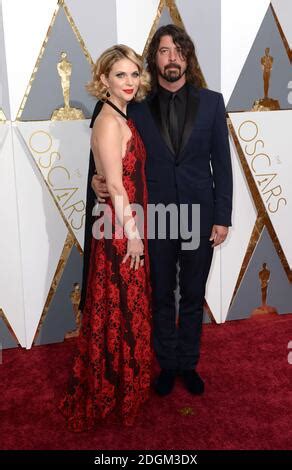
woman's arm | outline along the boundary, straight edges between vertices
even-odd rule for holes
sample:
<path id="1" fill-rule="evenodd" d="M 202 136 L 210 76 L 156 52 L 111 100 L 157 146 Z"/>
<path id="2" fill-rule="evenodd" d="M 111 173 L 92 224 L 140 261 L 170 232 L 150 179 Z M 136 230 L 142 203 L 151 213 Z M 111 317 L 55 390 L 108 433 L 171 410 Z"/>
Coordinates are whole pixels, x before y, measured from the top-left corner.
<path id="1" fill-rule="evenodd" d="M 131 243 L 127 254 L 125 261 L 130 256 L 138 256 L 143 253 L 143 246 L 131 210 L 128 195 L 123 184 L 122 147 L 122 135 L 120 125 L 115 119 L 110 116 L 104 116 L 101 120 L 96 120 L 93 128 L 91 140 L 91 146 L 97 167 L 97 158 L 99 158 L 107 184 L 107 188 L 115 210 L 118 220 L 123 227 L 128 240 L 135 240 L 136 243 Z"/>

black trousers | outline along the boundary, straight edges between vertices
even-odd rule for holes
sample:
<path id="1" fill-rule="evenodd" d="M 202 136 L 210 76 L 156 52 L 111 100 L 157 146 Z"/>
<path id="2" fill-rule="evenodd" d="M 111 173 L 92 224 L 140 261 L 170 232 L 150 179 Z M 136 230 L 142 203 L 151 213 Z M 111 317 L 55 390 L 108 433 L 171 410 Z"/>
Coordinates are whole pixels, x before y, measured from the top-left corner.
<path id="1" fill-rule="evenodd" d="M 208 237 L 201 237 L 199 247 L 195 250 L 181 250 L 181 240 L 173 240 L 169 239 L 163 240 L 156 239 L 148 241 L 149 249 L 153 298 L 153 332 L 154 348 L 160 367 L 166 369 L 176 369 L 185 370 L 194 369 L 199 359 L 203 314 L 203 307 L 206 283 L 211 264 L 213 252 L 212 243 Z M 178 325 L 176 321 L 175 294 L 177 279 L 177 262 L 180 268 L 179 277 L 180 296 Z"/>

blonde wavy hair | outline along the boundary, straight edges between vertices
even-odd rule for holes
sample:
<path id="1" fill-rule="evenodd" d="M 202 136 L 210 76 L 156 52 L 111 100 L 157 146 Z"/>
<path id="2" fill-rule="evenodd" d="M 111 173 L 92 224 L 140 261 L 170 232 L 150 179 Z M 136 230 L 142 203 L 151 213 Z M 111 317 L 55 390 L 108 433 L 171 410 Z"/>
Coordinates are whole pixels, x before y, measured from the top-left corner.
<path id="1" fill-rule="evenodd" d="M 107 78 L 113 66 L 117 61 L 123 59 L 128 59 L 137 65 L 140 75 L 140 84 L 134 100 L 136 101 L 140 101 L 144 99 L 150 89 L 150 77 L 147 71 L 144 69 L 142 59 L 134 50 L 127 46 L 122 44 L 115 45 L 105 50 L 97 60 L 92 69 L 92 80 L 86 86 L 87 91 L 98 99 L 103 100 L 107 99 L 107 87 L 102 82 L 100 77 L 103 73 Z"/>

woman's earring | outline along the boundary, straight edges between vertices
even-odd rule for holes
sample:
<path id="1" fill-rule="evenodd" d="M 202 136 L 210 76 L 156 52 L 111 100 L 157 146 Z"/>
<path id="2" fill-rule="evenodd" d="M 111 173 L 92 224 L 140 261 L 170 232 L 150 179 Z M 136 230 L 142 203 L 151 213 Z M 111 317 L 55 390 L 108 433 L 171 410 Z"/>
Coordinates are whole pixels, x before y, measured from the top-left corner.
<path id="1" fill-rule="evenodd" d="M 108 98 L 111 96 L 109 91 L 107 89 L 106 96 Z"/>

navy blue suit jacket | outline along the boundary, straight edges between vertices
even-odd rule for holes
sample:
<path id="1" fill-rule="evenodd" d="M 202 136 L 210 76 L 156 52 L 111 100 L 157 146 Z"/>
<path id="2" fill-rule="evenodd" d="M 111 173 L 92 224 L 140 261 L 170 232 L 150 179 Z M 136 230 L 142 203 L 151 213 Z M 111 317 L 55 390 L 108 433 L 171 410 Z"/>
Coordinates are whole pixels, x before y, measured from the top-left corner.
<path id="1" fill-rule="evenodd" d="M 144 103 L 132 103 L 128 108 L 129 115 L 134 121 L 146 148 L 146 175 L 149 199 L 149 203 L 180 204 L 200 204 L 200 230 L 201 236 L 210 236 L 213 224 L 231 226 L 232 194 L 232 174 L 227 126 L 224 103 L 222 94 L 206 89 L 198 89 L 188 84 L 188 95 L 185 125 L 179 155 L 175 155 L 166 127 L 166 123 L 161 120 L 158 95 L 150 96 Z"/>

